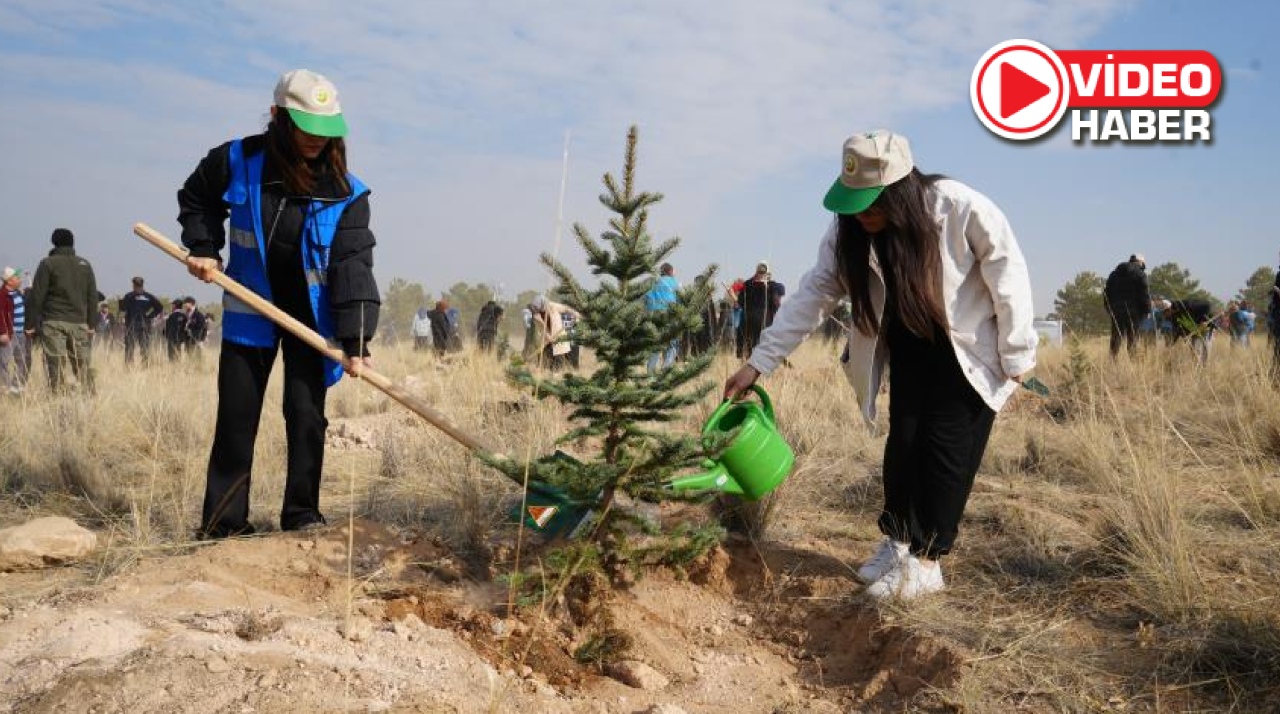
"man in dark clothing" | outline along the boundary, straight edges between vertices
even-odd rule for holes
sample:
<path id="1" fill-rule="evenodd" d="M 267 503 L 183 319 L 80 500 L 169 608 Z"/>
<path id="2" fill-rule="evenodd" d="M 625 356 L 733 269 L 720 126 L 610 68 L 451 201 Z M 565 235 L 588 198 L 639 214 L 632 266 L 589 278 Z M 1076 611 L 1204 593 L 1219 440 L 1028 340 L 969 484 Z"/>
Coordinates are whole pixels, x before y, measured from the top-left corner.
<path id="1" fill-rule="evenodd" d="M 477 343 L 480 350 L 487 353 L 493 349 L 497 334 L 499 324 L 504 312 L 503 308 L 493 300 L 490 300 L 481 308 L 477 322 Z"/>
<path id="2" fill-rule="evenodd" d="M 91 354 L 91 340 L 96 322 L 97 289 L 94 271 L 88 261 L 76 255 L 74 248 L 74 237 L 70 229 L 58 228 L 52 234 L 53 250 L 39 264 L 26 302 L 28 323 L 25 330 L 29 337 L 38 336 L 45 353 L 46 367 L 51 389 L 59 390 L 65 387 L 65 368 L 69 365 L 81 386 L 91 390 L 93 386 L 93 376 L 90 368 Z"/>
<path id="3" fill-rule="evenodd" d="M 1273 286 L 1269 298 L 1266 322 L 1271 342 L 1273 354 L 1273 379 L 1280 384 L 1280 269 L 1277 269 Z"/>
<path id="4" fill-rule="evenodd" d="M 176 362 L 181 355 L 186 340 L 187 316 L 182 310 L 182 300 L 172 300 L 171 311 L 165 322 L 164 332 L 169 359 Z"/>
<path id="5" fill-rule="evenodd" d="M 685 351 L 689 357 L 698 357 L 713 349 L 716 343 L 717 330 L 719 326 L 717 304 L 714 294 L 710 294 L 707 298 L 700 313 L 701 325 L 687 336 L 687 347 Z M 695 284 L 699 287 L 703 287 L 707 279 L 705 275 L 700 275 L 695 278 Z"/>
<path id="6" fill-rule="evenodd" d="M 448 303 L 442 300 L 436 303 L 435 308 L 427 313 L 431 328 L 433 348 L 438 356 L 443 356 L 450 348 L 451 327 L 448 317 Z"/>
<path id="7" fill-rule="evenodd" d="M 755 274 L 752 279 L 746 282 L 737 297 L 738 304 L 742 309 L 742 357 L 748 358 L 759 340 L 761 332 L 770 325 L 781 303 L 785 290 L 783 285 L 772 280 L 769 265 L 763 261 L 757 265 Z"/>
<path id="8" fill-rule="evenodd" d="M 1183 337 L 1188 337 L 1198 362 L 1204 364 L 1208 358 L 1210 345 L 1216 326 L 1212 306 L 1207 300 L 1194 299 L 1162 300 L 1158 306 L 1161 317 L 1172 324 L 1170 343 L 1175 343 Z"/>
<path id="9" fill-rule="evenodd" d="M 185 338 L 183 344 L 185 350 L 190 354 L 194 354 L 201 349 L 208 334 L 208 316 L 196 308 L 195 298 L 188 296 L 182 302 L 182 308 L 185 319 Z"/>
<path id="10" fill-rule="evenodd" d="M 133 277 L 132 282 L 132 291 L 120 299 L 118 307 L 125 323 L 125 364 L 133 363 L 135 350 L 140 350 L 143 364 L 149 363 L 149 354 L 150 340 L 153 322 L 163 311 L 163 305 L 155 296 L 144 290 L 144 281 L 142 277 Z"/>
<path id="11" fill-rule="evenodd" d="M 1131 355 L 1137 350 L 1139 326 L 1146 315 L 1150 313 L 1151 303 L 1144 257 L 1140 254 L 1134 254 L 1125 262 L 1118 265 L 1107 278 L 1104 291 L 1104 304 L 1110 318 L 1111 327 L 1110 350 L 1112 357 L 1118 356 L 1122 340 L 1125 344 Z"/>

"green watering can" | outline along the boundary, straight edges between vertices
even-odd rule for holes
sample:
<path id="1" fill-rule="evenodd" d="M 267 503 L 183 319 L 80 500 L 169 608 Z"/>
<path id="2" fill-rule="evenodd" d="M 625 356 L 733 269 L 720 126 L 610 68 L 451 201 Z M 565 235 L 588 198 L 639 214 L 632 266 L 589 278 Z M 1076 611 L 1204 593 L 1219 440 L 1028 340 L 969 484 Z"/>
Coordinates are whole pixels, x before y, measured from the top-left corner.
<path id="1" fill-rule="evenodd" d="M 763 387 L 754 384 L 752 389 L 759 398 L 759 402 L 725 400 L 708 419 L 702 431 L 704 439 L 741 428 L 717 460 L 708 459 L 703 465 L 707 472 L 674 479 L 666 485 L 672 491 L 697 491 L 712 490 L 743 496 L 746 500 L 755 501 L 770 493 L 788 477 L 794 465 L 794 454 L 777 429 L 772 403 Z"/>

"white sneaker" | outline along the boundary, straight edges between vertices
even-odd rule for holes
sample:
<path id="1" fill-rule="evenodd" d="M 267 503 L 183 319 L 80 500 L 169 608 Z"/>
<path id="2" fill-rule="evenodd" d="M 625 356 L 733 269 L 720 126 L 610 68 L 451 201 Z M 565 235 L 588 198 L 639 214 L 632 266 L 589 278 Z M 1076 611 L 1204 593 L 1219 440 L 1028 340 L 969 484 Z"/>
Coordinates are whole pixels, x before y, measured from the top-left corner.
<path id="1" fill-rule="evenodd" d="M 862 582 L 870 584 L 875 582 L 897 566 L 909 553 L 909 544 L 896 541 L 889 537 L 885 537 L 872 557 L 858 569 L 857 576 Z"/>
<path id="2" fill-rule="evenodd" d="M 937 562 L 927 563 L 913 555 L 906 555 L 896 568 L 886 573 L 866 589 L 866 593 L 873 598 L 879 600 L 894 598 L 904 601 L 943 590 L 945 586 L 940 566 Z"/>

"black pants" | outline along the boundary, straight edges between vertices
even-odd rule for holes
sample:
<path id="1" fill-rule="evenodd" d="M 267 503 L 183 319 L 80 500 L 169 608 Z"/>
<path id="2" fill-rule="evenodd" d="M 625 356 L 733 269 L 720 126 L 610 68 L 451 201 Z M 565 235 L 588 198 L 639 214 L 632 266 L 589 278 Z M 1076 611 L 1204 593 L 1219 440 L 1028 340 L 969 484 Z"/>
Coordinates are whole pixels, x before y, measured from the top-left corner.
<path id="1" fill-rule="evenodd" d="M 1273 355 L 1273 379 L 1280 384 L 1280 333 L 1274 332 L 1270 335 L 1270 339 Z"/>
<path id="2" fill-rule="evenodd" d="M 248 531 L 249 497 L 254 449 L 267 383 L 278 349 L 248 347 L 223 341 L 219 360 L 217 425 L 207 474 L 207 486 L 203 506 L 201 532 L 210 537 L 222 537 Z M 326 427 L 324 361 L 320 354 L 290 335 L 281 339 L 284 362 L 283 408 L 286 436 L 286 480 L 280 524 L 284 531 L 325 520 L 318 509 Z"/>
<path id="3" fill-rule="evenodd" d="M 140 350 L 143 364 L 149 363 L 150 353 L 151 329 L 147 326 L 132 326 L 127 329 L 124 342 L 125 352 L 125 364 L 131 364 L 134 359 L 135 349 Z"/>
<path id="4" fill-rule="evenodd" d="M 934 559 L 949 552 L 957 536 L 959 524 L 994 422 L 995 412 L 981 399 L 962 373 L 953 353 L 947 364 L 908 365 L 894 363 L 890 369 L 890 424 L 883 465 L 885 503 L 878 524 L 881 532 L 901 542 L 909 542 L 911 553 Z"/>
<path id="5" fill-rule="evenodd" d="M 756 346 L 758 345 L 762 332 L 765 327 L 764 322 L 758 319 L 748 319 L 744 317 L 742 325 L 742 332 L 740 348 L 740 356 L 744 359 L 748 359 Z"/>
<path id="6" fill-rule="evenodd" d="M 1140 314 L 1119 310 L 1111 313 L 1110 352 L 1113 357 L 1118 355 L 1123 342 L 1130 355 L 1136 352 L 1138 341 L 1138 327 L 1144 317 Z"/>

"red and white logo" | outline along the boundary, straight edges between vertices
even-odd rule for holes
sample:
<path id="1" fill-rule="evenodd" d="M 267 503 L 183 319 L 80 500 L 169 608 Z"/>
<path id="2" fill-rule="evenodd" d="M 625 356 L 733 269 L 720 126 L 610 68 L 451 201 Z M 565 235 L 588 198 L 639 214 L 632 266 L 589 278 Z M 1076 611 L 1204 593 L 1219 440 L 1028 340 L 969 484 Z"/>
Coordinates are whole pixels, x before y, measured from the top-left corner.
<path id="1" fill-rule="evenodd" d="M 1087 138 L 1093 141 L 1211 141 L 1209 112 L 1205 109 L 1215 101 L 1222 87 L 1222 72 L 1214 56 L 1202 50 L 1087 50 L 1055 51 L 1035 41 L 1020 39 L 998 43 L 982 56 L 971 74 L 970 97 L 975 114 L 990 131 L 1009 140 L 1032 140 L 1052 130 L 1070 108 L 1072 112 L 1072 139 L 1077 142 Z"/>
<path id="2" fill-rule="evenodd" d="M 979 118 L 989 130 L 1007 139 L 1030 139 L 1038 137 L 1052 129 L 1066 111 L 1070 85 L 1065 66 L 1053 51 L 1040 43 L 1028 40 L 1010 40 L 996 45 L 985 53 L 973 71 L 970 86 L 971 102 Z"/>

